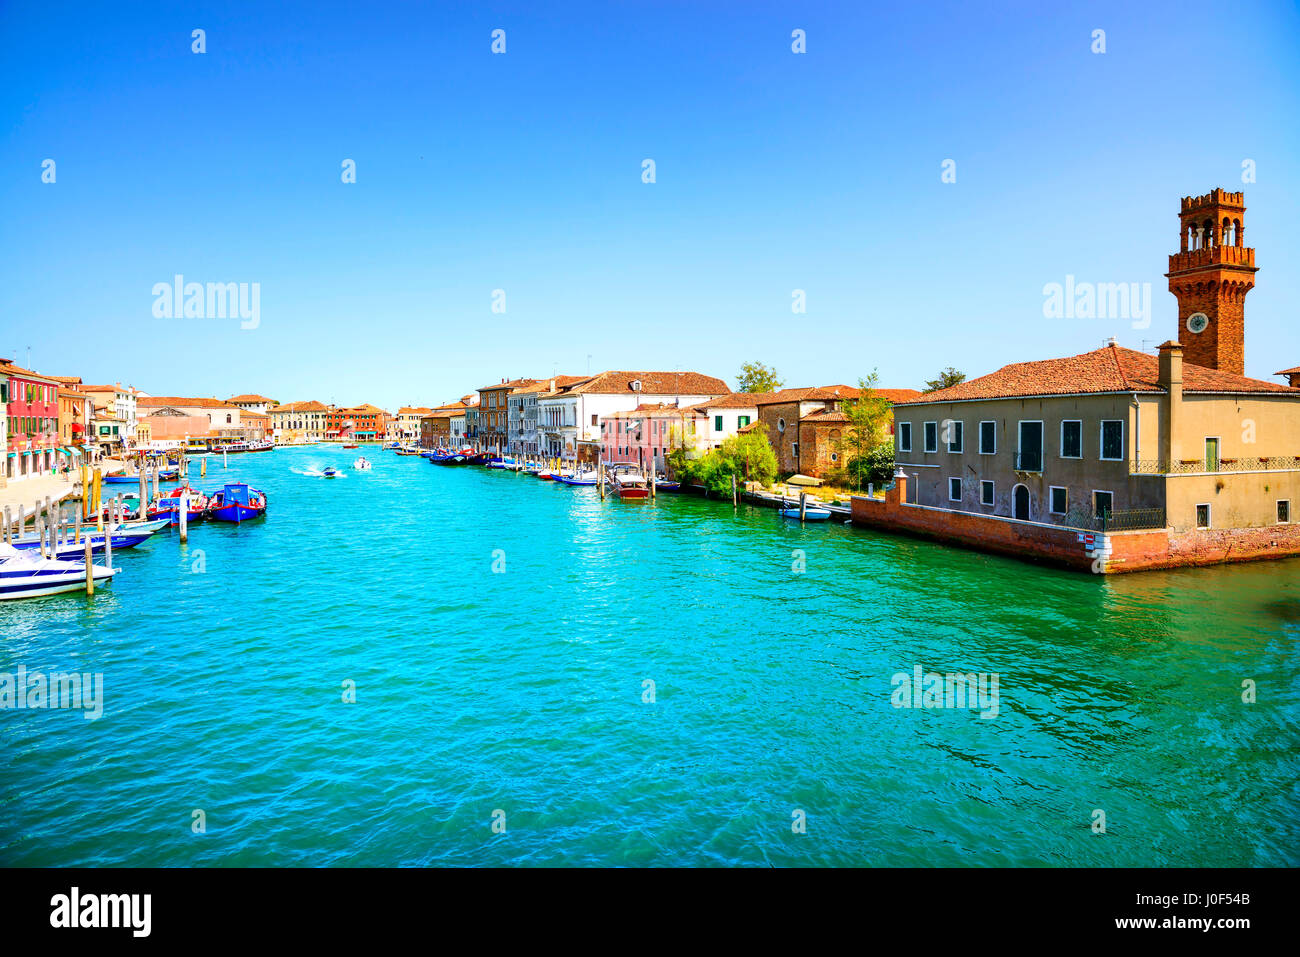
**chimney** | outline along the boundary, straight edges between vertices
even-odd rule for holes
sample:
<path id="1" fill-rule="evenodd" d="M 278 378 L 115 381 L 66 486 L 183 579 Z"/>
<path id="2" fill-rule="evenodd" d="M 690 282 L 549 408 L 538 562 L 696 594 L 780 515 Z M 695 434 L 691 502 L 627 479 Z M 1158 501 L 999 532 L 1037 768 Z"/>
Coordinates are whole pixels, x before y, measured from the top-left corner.
<path id="1" fill-rule="evenodd" d="M 1167 341 L 1159 346 L 1158 373 L 1158 384 L 1167 393 L 1160 402 L 1159 427 L 1160 431 L 1159 444 L 1161 459 L 1164 469 L 1171 469 L 1180 456 L 1180 444 L 1177 438 L 1177 430 L 1181 422 L 1181 413 L 1183 378 L 1182 358 L 1184 348 L 1176 341 Z"/>

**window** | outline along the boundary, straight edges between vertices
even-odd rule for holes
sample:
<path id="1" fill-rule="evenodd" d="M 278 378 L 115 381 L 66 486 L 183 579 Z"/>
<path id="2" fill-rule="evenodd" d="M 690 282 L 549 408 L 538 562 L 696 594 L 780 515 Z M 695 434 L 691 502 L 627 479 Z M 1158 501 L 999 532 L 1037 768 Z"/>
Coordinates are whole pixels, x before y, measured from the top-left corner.
<path id="1" fill-rule="evenodd" d="M 739 415 L 738 418 L 738 428 L 743 428 L 751 423 L 751 417 L 746 415 Z"/>
<path id="2" fill-rule="evenodd" d="M 833 451 L 830 455 L 830 462 L 834 463 L 838 462 L 838 454 Z"/>
<path id="3" fill-rule="evenodd" d="M 900 452 L 912 452 L 912 426 L 910 422 L 905 422 L 898 425 L 898 447 Z"/>
<path id="4" fill-rule="evenodd" d="M 719 432 L 723 431 L 723 415 L 716 415 L 714 418 L 714 427 L 715 431 Z"/>
<path id="5" fill-rule="evenodd" d="M 1043 424 L 1041 420 L 1026 420 L 1018 422 L 1019 432 L 1018 451 L 1016 457 L 1015 467 L 1017 471 L 1042 472 Z"/>
<path id="6" fill-rule="evenodd" d="M 950 421 L 946 423 L 948 432 L 947 439 L 947 449 L 950 454 L 955 454 L 963 452 L 964 440 L 964 423 L 960 421 Z"/>
<path id="7" fill-rule="evenodd" d="M 996 453 L 996 421 L 982 421 L 979 425 L 979 454 L 991 455 Z"/>
<path id="8" fill-rule="evenodd" d="M 1199 504 L 1195 506 L 1196 510 L 1196 527 L 1199 529 L 1209 529 L 1211 526 L 1211 508 L 1210 504 Z"/>
<path id="9" fill-rule="evenodd" d="M 937 422 L 926 422 L 923 424 L 924 432 L 924 452 L 928 453 L 937 452 L 938 436 Z"/>
<path id="10" fill-rule="evenodd" d="M 1219 438 L 1215 437 L 1207 437 L 1205 440 L 1205 470 L 1208 472 L 1217 472 L 1220 467 L 1219 444 Z"/>
<path id="11" fill-rule="evenodd" d="M 596 427 L 598 419 L 597 414 L 591 414 L 591 425 Z"/>
<path id="12" fill-rule="evenodd" d="M 1094 499 L 1094 512 L 1097 517 L 1109 518 L 1113 509 L 1113 494 L 1108 491 L 1094 491 L 1093 495 Z"/>
<path id="13" fill-rule="evenodd" d="M 778 419 L 777 426 L 779 432 L 784 432 L 786 425 L 785 419 L 782 417 Z"/>
<path id="14" fill-rule="evenodd" d="M 1082 458 L 1082 420 L 1063 420 L 1061 424 L 1061 433 L 1060 458 Z"/>
<path id="15" fill-rule="evenodd" d="M 796 464 L 798 464 L 799 454 L 799 444 L 795 442 L 791 444 L 792 455 L 794 460 Z"/>
<path id="16" fill-rule="evenodd" d="M 1277 500 L 1277 523 L 1289 523 L 1289 500 Z"/>
<path id="17" fill-rule="evenodd" d="M 1111 461 L 1122 460 L 1124 456 L 1123 420 L 1103 420 L 1101 424 L 1101 459 Z"/>
<path id="18" fill-rule="evenodd" d="M 981 505 L 988 506 L 993 506 L 995 501 L 995 483 L 990 480 L 981 480 L 980 497 Z"/>
<path id="19" fill-rule="evenodd" d="M 949 489 L 949 501 L 960 502 L 962 497 L 962 483 L 960 478 L 956 477 L 950 477 L 948 481 Z"/>
<path id="20" fill-rule="evenodd" d="M 1067 488 L 1053 486 L 1049 488 L 1049 510 L 1051 514 L 1064 515 L 1067 510 L 1068 499 Z"/>

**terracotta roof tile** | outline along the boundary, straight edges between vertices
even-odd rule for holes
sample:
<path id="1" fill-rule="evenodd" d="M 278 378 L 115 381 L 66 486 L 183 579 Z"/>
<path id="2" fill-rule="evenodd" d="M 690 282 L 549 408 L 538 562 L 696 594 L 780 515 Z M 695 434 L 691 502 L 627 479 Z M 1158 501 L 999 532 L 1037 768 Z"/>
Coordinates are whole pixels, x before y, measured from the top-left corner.
<path id="1" fill-rule="evenodd" d="M 240 410 L 224 401 L 213 398 L 203 397 L 151 396 L 139 398 L 137 405 L 142 408 L 173 407 L 181 407 Z"/>
<path id="2" fill-rule="evenodd" d="M 1097 350 L 1069 357 L 1011 364 L 989 374 L 920 397 L 901 404 L 923 404 L 936 402 L 1023 397 L 1045 395 L 1073 395 L 1124 392 L 1158 393 L 1165 391 L 1158 385 L 1158 358 L 1152 355 L 1116 346 L 1107 346 Z M 1183 392 L 1188 393 L 1275 393 L 1300 395 L 1300 389 L 1210 369 L 1183 362 Z"/>
<path id="3" fill-rule="evenodd" d="M 726 395 L 732 392 L 722 379 L 694 372 L 636 371 L 606 371 L 593 376 L 584 383 L 573 387 L 570 391 L 581 394 L 623 394 L 639 392 L 648 395 Z M 634 381 L 642 383 L 639 390 L 631 388 Z"/>
<path id="4" fill-rule="evenodd" d="M 709 408 L 755 408 L 774 393 L 766 392 L 757 393 L 737 392 L 715 397 L 696 404 L 689 408 L 696 410 L 703 410 Z"/>

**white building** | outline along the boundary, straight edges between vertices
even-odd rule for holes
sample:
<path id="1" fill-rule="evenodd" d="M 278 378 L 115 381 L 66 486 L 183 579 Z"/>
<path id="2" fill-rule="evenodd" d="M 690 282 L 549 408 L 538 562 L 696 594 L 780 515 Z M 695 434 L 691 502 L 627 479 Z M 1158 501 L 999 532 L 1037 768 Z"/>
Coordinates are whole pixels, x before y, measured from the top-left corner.
<path id="1" fill-rule="evenodd" d="M 691 406 L 689 410 L 701 413 L 706 418 L 697 425 L 697 446 L 703 453 L 720 447 L 724 440 L 735 435 L 744 427 L 758 421 L 757 402 L 770 397 L 771 393 L 733 393 L 709 399 Z"/>
<path id="2" fill-rule="evenodd" d="M 228 404 L 236 406 L 242 410 L 262 414 L 269 414 L 269 411 L 279 404 L 276 400 L 267 397 L 254 394 L 246 394 L 233 397 L 228 400 Z"/>
<path id="3" fill-rule="evenodd" d="M 577 458 L 580 445 L 589 447 L 588 457 L 592 457 L 601 440 L 601 418 L 614 412 L 635 410 L 640 405 L 660 404 L 687 407 L 731 393 L 724 380 L 694 372 L 606 371 L 565 386 L 557 382 L 554 389 L 539 394 L 537 402 L 539 451 L 548 457 Z"/>

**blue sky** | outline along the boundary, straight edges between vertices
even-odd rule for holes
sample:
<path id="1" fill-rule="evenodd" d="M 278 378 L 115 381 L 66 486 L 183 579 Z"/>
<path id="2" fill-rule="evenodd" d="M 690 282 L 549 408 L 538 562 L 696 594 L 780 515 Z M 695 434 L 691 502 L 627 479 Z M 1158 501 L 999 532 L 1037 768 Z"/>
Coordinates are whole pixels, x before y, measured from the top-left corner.
<path id="1" fill-rule="evenodd" d="M 694 369 L 728 379 L 750 358 L 776 365 L 788 386 L 852 382 L 878 368 L 882 387 L 918 386 L 948 364 L 978 376 L 1008 362 L 1086 352 L 1110 336 L 1139 349 L 1175 335 L 1176 310 L 1162 275 L 1177 244 L 1178 197 L 1220 187 L 1246 190 L 1248 243 L 1258 249 L 1257 287 L 1247 300 L 1247 374 L 1264 377 L 1300 358 L 1300 10 L 1292 3 L 886 4 L 705 3 L 223 4 L 0 5 L 2 144 L 0 151 L 0 354 L 51 372 L 133 384 L 155 394 L 265 393 L 279 399 L 396 404 L 442 402 L 499 378 L 618 369 Z M 260 326 L 246 331 L 231 319 L 158 320 L 151 288 L 179 273 L 188 281 L 260 283 Z M 1124 320 L 1043 318 L 1044 284 L 1089 281 L 1151 283 L 1154 304 L 1149 330 Z M 491 30 L 506 30 L 506 54 L 491 54 Z M 807 313 L 791 313 L 792 290 L 806 290 Z M 206 30 L 206 53 L 191 53 L 192 29 Z M 807 53 L 791 53 L 793 29 L 806 30 Z M 1106 30 L 1106 53 L 1091 53 L 1093 29 Z M 357 183 L 341 183 L 343 160 L 356 161 Z M 492 290 L 505 289 L 506 313 L 492 314 Z M 941 183 L 943 160 L 956 161 L 956 183 Z M 643 159 L 656 161 L 656 183 L 642 183 Z M 1243 160 L 1255 161 L 1257 182 L 1242 185 Z M 55 159 L 56 182 L 41 182 L 43 160 Z"/>

